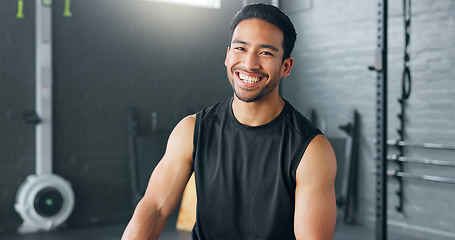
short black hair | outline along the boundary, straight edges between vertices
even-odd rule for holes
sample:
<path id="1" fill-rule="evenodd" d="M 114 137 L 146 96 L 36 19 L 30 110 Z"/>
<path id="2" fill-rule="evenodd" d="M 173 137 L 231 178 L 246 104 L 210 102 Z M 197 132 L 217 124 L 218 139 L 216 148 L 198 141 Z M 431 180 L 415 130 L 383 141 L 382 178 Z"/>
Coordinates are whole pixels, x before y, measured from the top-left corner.
<path id="1" fill-rule="evenodd" d="M 282 31 L 284 36 L 283 45 L 284 52 L 283 57 L 283 61 L 288 58 L 289 58 L 294 47 L 297 35 L 293 24 L 287 15 L 283 12 L 277 7 L 270 5 L 262 3 L 254 3 L 246 6 L 235 15 L 231 23 L 230 27 L 229 42 L 230 47 L 234 31 L 238 24 L 244 20 L 251 19 L 260 19 L 268 22 L 278 27 Z"/>

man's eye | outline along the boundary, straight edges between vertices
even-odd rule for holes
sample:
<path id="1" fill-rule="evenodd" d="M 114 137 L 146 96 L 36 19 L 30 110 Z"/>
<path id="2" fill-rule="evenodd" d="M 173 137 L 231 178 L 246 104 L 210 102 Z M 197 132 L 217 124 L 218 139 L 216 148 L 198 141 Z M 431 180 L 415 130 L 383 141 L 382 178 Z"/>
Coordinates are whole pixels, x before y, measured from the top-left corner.
<path id="1" fill-rule="evenodd" d="M 273 54 L 269 52 L 265 51 L 260 53 L 262 54 L 260 55 L 266 55 L 273 56 Z"/>
<path id="2" fill-rule="evenodd" d="M 245 51 L 245 48 L 241 47 L 237 47 L 234 49 L 241 51 Z"/>

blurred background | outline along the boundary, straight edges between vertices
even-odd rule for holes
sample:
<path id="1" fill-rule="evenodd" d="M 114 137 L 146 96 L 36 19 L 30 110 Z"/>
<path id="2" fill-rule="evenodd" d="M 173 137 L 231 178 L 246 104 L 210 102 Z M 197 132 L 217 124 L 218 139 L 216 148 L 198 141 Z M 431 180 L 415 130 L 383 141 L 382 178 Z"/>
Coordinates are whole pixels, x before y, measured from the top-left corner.
<path id="1" fill-rule="evenodd" d="M 135 109 L 136 135 L 154 135 L 158 142 L 155 148 L 167 140 L 167 135 L 183 117 L 232 96 L 232 92 L 226 76 L 224 60 L 228 44 L 229 25 L 234 14 L 251 1 L 223 0 L 206 7 L 142 0 L 75 0 L 71 1 L 53 0 L 52 5 L 52 46 L 53 172 L 70 182 L 75 195 L 74 208 L 65 225 L 70 228 L 126 223 L 132 215 L 135 190 L 133 185 L 131 109 Z M 351 114 L 354 109 L 359 113 L 356 179 L 351 223 L 373 228 L 375 223 L 376 197 L 375 183 L 376 72 L 367 69 L 374 64 L 377 45 L 378 11 L 377 0 L 281 0 L 278 5 L 294 22 L 298 36 L 293 55 L 295 62 L 290 76 L 282 80 L 280 94 L 330 136 L 342 138 L 348 136 L 339 126 L 351 122 Z M 402 87 L 403 57 L 405 46 L 404 5 L 402 1 L 389 1 L 388 58 L 388 134 L 390 139 L 401 139 L 415 143 L 455 144 L 455 0 L 412 0 L 412 20 L 408 50 L 413 92 L 406 101 L 406 119 L 400 120 Z M 23 220 L 14 208 L 18 189 L 27 176 L 35 172 L 35 125 L 25 121 L 24 113 L 35 110 L 35 1 L 23 0 L 23 18 L 18 17 L 18 0 L 1 0 L 0 5 L 0 235 L 16 232 Z M 427 239 L 455 239 L 455 184 L 390 176 L 388 180 L 388 226 L 407 235 Z M 449 165 L 455 163 L 455 150 L 407 146 L 400 154 L 408 158 L 435 159 L 446 162 L 448 166 L 408 163 L 404 167 L 390 160 L 390 169 L 399 169 L 411 174 L 436 176 L 454 180 L 455 170 Z M 404 135 L 397 132 L 403 121 L 406 125 Z M 400 212 L 394 207 L 401 202 L 403 208 Z M 64 16 L 65 9 L 71 11 L 71 16 Z M 160 146 L 155 152 L 165 151 Z M 390 146 L 391 153 L 397 150 Z"/>

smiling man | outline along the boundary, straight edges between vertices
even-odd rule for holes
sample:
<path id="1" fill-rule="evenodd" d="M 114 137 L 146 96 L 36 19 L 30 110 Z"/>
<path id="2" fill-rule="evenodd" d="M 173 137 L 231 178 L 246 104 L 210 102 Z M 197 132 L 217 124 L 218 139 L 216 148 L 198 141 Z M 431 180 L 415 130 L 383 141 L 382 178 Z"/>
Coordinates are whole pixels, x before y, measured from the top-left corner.
<path id="1" fill-rule="evenodd" d="M 292 23 L 284 13 L 274 6 L 262 4 L 250 4 L 236 14 L 231 25 L 230 44 L 227 50 L 225 62 L 228 78 L 234 92 L 233 97 L 185 118 L 178 124 L 170 135 L 165 154 L 152 175 L 145 195 L 138 205 L 133 216 L 124 233 L 123 239 L 158 239 L 167 219 L 178 204 L 190 175 L 194 172 L 198 199 L 196 222 L 192 232 L 192 239 L 316 239 L 321 240 L 332 239 L 336 220 L 336 209 L 334 183 L 336 172 L 336 160 L 332 149 L 327 139 L 284 99 L 280 97 L 278 89 L 280 80 L 289 75 L 294 62 L 290 55 L 294 46 L 296 34 Z"/>
<path id="2" fill-rule="evenodd" d="M 228 49 L 225 63 L 229 80 L 233 88 L 236 97 L 240 100 L 246 102 L 252 102 L 259 100 L 263 97 L 269 97 L 269 94 L 275 91 L 271 96 L 278 94 L 278 84 L 281 78 L 288 75 L 292 66 L 293 62 L 292 58 L 283 59 L 284 52 L 282 47 L 283 39 L 283 34 L 279 28 L 263 20 L 257 19 L 247 19 L 238 24 L 234 31 L 232 36 L 231 45 Z"/>

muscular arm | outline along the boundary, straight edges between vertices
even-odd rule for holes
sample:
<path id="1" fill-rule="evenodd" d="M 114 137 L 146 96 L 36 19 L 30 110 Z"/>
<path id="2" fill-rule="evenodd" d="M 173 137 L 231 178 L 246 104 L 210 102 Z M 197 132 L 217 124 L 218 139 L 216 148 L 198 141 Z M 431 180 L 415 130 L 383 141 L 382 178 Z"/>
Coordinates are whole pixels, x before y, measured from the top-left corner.
<path id="1" fill-rule="evenodd" d="M 193 132 L 194 131 L 195 115 L 184 118 L 172 132 L 169 138 L 164 156 L 153 172 L 148 185 L 145 195 L 138 204 L 132 217 L 122 237 L 123 240 L 146 239 L 158 239 L 163 229 L 167 219 L 177 206 L 187 182 L 192 172 Z"/>
<path id="2" fill-rule="evenodd" d="M 332 148 L 327 139 L 322 135 L 318 135 L 310 142 L 297 170 L 296 183 L 295 215 L 294 228 L 295 234 L 297 239 L 312 240 L 329 240 L 333 239 L 334 230 L 336 222 L 336 213 L 337 215 L 334 183 L 336 172 L 336 159 Z"/>

